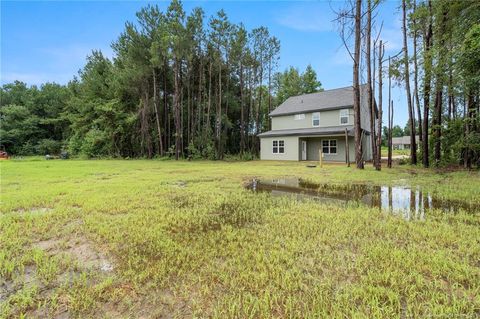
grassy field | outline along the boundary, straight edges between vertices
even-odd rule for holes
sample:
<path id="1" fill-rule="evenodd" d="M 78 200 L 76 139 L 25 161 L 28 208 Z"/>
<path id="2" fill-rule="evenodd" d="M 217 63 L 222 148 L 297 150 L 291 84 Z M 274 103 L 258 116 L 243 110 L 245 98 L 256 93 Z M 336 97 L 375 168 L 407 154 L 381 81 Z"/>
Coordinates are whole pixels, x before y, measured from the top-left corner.
<path id="1" fill-rule="evenodd" d="M 376 172 L 369 166 L 364 172 L 338 165 L 327 165 L 322 168 L 307 168 L 304 163 L 263 162 L 186 162 L 134 160 L 50 161 L 12 160 L 1 162 L 0 265 L 0 317 L 51 317 L 67 315 L 74 318 L 169 318 L 202 317 L 225 318 L 425 318 L 480 317 L 480 214 L 429 212 L 424 221 L 408 221 L 371 208 L 355 205 L 342 208 L 310 201 L 300 202 L 247 191 L 242 186 L 253 177 L 300 176 L 314 182 L 418 185 L 442 198 L 480 203 L 480 172 L 438 172 L 405 166 Z"/>

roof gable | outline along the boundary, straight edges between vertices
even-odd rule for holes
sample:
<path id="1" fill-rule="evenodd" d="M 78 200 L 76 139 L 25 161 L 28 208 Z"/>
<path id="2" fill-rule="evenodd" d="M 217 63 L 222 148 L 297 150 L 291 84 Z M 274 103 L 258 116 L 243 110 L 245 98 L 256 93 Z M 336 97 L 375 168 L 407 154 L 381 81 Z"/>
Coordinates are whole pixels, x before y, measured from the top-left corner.
<path id="1" fill-rule="evenodd" d="M 269 114 L 271 116 L 276 116 L 299 113 L 310 112 L 321 110 L 337 109 L 347 107 L 353 107 L 353 86 L 346 87 L 308 94 L 290 97 Z M 360 90 L 366 89 L 366 85 L 362 85 Z"/>

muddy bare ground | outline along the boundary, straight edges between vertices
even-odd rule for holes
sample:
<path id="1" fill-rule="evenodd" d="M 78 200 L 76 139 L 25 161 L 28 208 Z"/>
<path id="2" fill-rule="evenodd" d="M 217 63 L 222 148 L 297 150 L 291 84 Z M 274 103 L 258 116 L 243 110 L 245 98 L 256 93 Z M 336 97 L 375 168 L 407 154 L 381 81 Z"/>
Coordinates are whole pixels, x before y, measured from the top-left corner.
<path id="1" fill-rule="evenodd" d="M 107 273 L 113 271 L 113 264 L 104 254 L 95 249 L 90 241 L 85 236 L 79 236 L 66 242 L 60 239 L 51 239 L 40 241 L 34 244 L 34 247 L 38 248 L 46 252 L 50 255 L 54 255 L 65 254 L 74 258 L 81 268 L 84 268 L 90 270 L 98 270 Z"/>
<path id="2" fill-rule="evenodd" d="M 115 261 L 97 248 L 86 236 L 77 233 L 71 238 L 52 238 L 39 241 L 32 244 L 32 248 L 41 250 L 49 257 L 67 259 L 73 261 L 74 266 L 60 272 L 52 282 L 45 284 L 39 279 L 37 266 L 33 265 L 26 266 L 22 275 L 14 280 L 0 281 L 0 301 L 6 301 L 8 297 L 25 288 L 38 287 L 38 292 L 35 298 L 35 303 L 31 310 L 27 312 L 27 318 L 46 318 L 65 319 L 77 316 L 69 311 L 69 297 L 61 292 L 65 289 L 75 289 L 73 283 L 83 273 L 93 274 L 94 279 L 89 281 L 88 285 L 96 285 L 103 279 L 115 274 Z M 116 285 L 114 289 L 122 296 L 121 300 L 97 301 L 95 309 L 91 309 L 95 317 L 116 318 L 125 317 L 148 318 L 161 318 L 192 317 L 190 300 L 191 296 L 179 295 L 169 288 L 159 289 L 154 288 L 140 294 L 132 287 L 126 284 L 121 286 Z M 51 299 L 57 291 L 55 309 L 43 306 L 44 302 Z"/>
<path id="3" fill-rule="evenodd" d="M 21 214 L 28 213 L 40 213 L 38 214 L 46 213 L 52 211 L 52 208 L 48 207 L 32 207 L 28 209 L 21 208 L 13 211 L 15 213 Z"/>
<path id="4" fill-rule="evenodd" d="M 71 239 L 61 238 L 52 238 L 36 242 L 32 244 L 32 248 L 41 250 L 50 258 L 60 258 L 64 260 L 70 261 L 71 267 L 60 267 L 61 271 L 57 273 L 55 278 L 47 283 L 40 279 L 36 264 L 25 266 L 22 275 L 12 280 L 0 280 L 0 302 L 6 301 L 9 297 L 22 289 L 27 289 L 36 287 L 37 291 L 35 298 L 36 301 L 40 301 L 47 300 L 52 297 L 57 289 L 71 286 L 75 280 L 83 273 L 93 274 L 92 279 L 87 285 L 94 285 L 100 280 L 114 274 L 115 265 L 111 258 L 94 247 L 93 243 L 88 238 L 83 235 L 76 235 Z M 69 318 L 68 307 L 68 299 L 58 295 L 58 307 L 54 310 L 41 307 L 33 309 L 27 313 L 27 318 Z M 35 305 L 40 305 L 42 302 L 35 302 Z"/>

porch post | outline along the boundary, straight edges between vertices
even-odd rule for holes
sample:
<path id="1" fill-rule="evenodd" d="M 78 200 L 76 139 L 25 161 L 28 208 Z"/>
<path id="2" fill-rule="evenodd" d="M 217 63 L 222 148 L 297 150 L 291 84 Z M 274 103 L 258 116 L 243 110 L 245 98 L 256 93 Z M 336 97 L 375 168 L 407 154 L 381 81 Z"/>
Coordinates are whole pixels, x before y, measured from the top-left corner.
<path id="1" fill-rule="evenodd" d="M 346 127 L 345 130 L 345 141 L 346 149 L 345 153 L 346 155 L 346 159 L 347 167 L 350 167 L 349 150 L 348 132 L 347 128 Z"/>
<path id="2" fill-rule="evenodd" d="M 319 163 L 321 169 L 323 166 L 323 151 L 322 147 L 320 147 L 319 152 Z"/>

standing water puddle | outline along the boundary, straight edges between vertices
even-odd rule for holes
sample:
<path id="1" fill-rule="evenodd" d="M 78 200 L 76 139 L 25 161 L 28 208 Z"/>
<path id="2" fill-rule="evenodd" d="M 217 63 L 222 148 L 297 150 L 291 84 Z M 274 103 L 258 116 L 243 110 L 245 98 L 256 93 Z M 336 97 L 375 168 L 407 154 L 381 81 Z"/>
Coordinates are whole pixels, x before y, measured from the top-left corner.
<path id="1" fill-rule="evenodd" d="M 364 184 L 336 185 L 337 184 L 318 184 L 309 182 L 299 178 L 282 178 L 284 179 L 260 180 L 254 179 L 245 187 L 255 192 L 268 192 L 274 196 L 288 196 L 293 197 L 299 200 L 308 199 L 341 205 L 345 205 L 349 202 L 362 203 L 371 207 L 376 207 L 393 213 L 402 215 L 405 219 L 424 219 L 426 210 L 431 209 L 439 209 L 446 212 L 455 212 L 461 209 L 472 213 L 480 211 L 480 207 L 461 201 L 442 200 L 433 196 L 427 192 L 422 192 L 421 187 L 414 188 L 403 186 L 379 186 Z"/>

